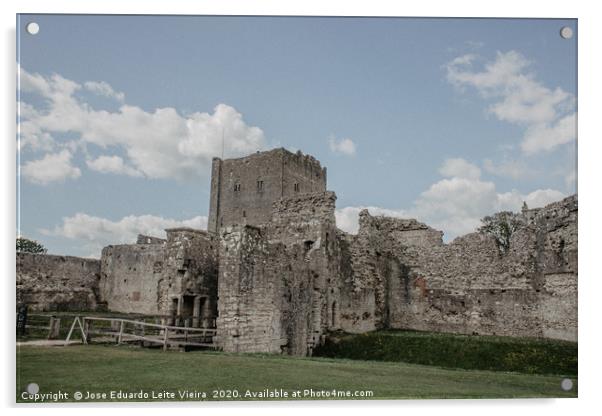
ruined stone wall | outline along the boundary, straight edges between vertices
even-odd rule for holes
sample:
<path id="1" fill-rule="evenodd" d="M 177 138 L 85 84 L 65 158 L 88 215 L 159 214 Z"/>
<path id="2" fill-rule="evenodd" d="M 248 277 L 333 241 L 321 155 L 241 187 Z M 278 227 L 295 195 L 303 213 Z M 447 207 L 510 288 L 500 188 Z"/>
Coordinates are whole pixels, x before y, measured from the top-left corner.
<path id="1" fill-rule="evenodd" d="M 225 351 L 249 351 L 280 352 L 297 355 L 310 354 L 313 347 L 323 341 L 324 332 L 340 328 L 340 268 L 334 213 L 335 196 L 330 191 L 282 199 L 274 203 L 271 222 L 260 228 L 245 226 L 229 227 L 223 230 L 221 239 L 220 252 L 218 339 L 219 344 Z"/>
<path id="2" fill-rule="evenodd" d="M 67 256 L 25 253 L 17 253 L 16 261 L 17 283 L 16 281 L 17 303 L 26 303 L 32 311 L 85 311 L 94 310 L 103 306 L 99 297 L 100 262 L 95 259 L 90 259 Z"/>
<path id="3" fill-rule="evenodd" d="M 267 228 L 270 241 L 283 244 L 288 257 L 287 262 L 289 272 L 286 276 L 286 291 L 283 297 L 293 299 L 285 304 L 283 317 L 288 337 L 288 354 L 311 354 L 311 350 L 323 340 L 324 332 L 341 329 L 341 303 L 340 294 L 343 287 L 341 268 L 341 254 L 334 212 L 335 211 L 336 195 L 332 192 L 318 192 L 310 194 L 301 194 L 279 200 L 273 204 L 272 219 Z"/>
<path id="4" fill-rule="evenodd" d="M 354 236 L 337 230 L 334 224 L 335 195 L 329 191 L 280 199 L 274 203 L 271 222 L 261 227 L 237 226 L 224 229 L 221 237 L 220 254 L 218 340 L 220 346 L 227 351 L 280 352 L 299 355 L 311 354 L 312 348 L 321 342 L 326 332 L 341 329 L 348 332 L 360 333 L 380 328 L 395 328 L 447 332 L 546 337 L 576 339 L 576 206 L 568 200 L 540 211 L 529 224 L 514 235 L 509 253 L 502 254 L 494 240 L 487 235 L 472 233 L 444 245 L 441 232 L 416 221 L 371 216 L 365 211 L 360 216 L 360 231 Z"/>
<path id="5" fill-rule="evenodd" d="M 370 273 L 375 267 L 369 254 L 368 246 L 363 246 L 356 242 L 358 236 L 348 234 L 337 229 L 337 243 L 339 250 L 339 258 L 341 287 L 340 294 L 340 328 L 346 332 L 353 333 L 361 333 L 376 330 L 376 311 L 374 278 L 370 278 Z"/>
<path id="6" fill-rule="evenodd" d="M 531 214 L 529 224 L 513 235 L 509 253 L 502 254 L 493 239 L 486 235 L 474 233 L 458 238 L 449 244 L 443 244 L 436 231 L 416 222 L 380 217 L 371 217 L 367 212 L 361 213 L 359 234 L 351 241 L 353 280 L 356 290 L 373 286 L 375 291 L 376 326 L 450 332 L 546 337 L 576 340 L 577 284 L 577 196 L 550 205 Z"/>
<path id="7" fill-rule="evenodd" d="M 281 322 L 282 293 L 285 279 L 281 273 L 284 269 L 278 265 L 279 256 L 283 255 L 282 247 L 270 246 L 259 228 L 248 226 L 235 226 L 223 228 L 220 249 L 220 268 L 218 284 L 219 314 L 217 321 L 218 334 L 215 340 L 225 352 L 267 352 L 280 353 L 287 342 L 283 333 Z"/>
<path id="8" fill-rule="evenodd" d="M 109 311 L 174 316 L 189 318 L 196 314 L 199 319 L 195 322 L 196 326 L 212 326 L 217 312 L 217 272 L 218 268 L 217 247 L 215 236 L 205 231 L 183 228 L 167 229 L 167 240 L 142 238 L 142 244 L 131 244 L 105 247 L 102 252 L 101 263 L 101 297 L 107 301 Z"/>
<path id="9" fill-rule="evenodd" d="M 168 240 L 139 235 L 137 244 L 113 245 L 102 249 L 101 260 L 87 259 L 74 257 L 24 253 L 17 253 L 17 301 L 29 304 L 32 310 L 51 310 L 64 311 L 106 309 L 116 312 L 157 315 L 173 315 L 176 320 L 190 318 L 188 325 L 214 327 L 217 310 L 218 243 L 215 236 L 207 232 L 188 228 L 167 229 Z"/>
<path id="10" fill-rule="evenodd" d="M 161 238 L 140 234 L 137 237 L 136 245 L 137 244 L 161 244 L 166 242 L 166 240 Z"/>
<path id="11" fill-rule="evenodd" d="M 271 220 L 272 203 L 280 198 L 300 194 L 326 190 L 326 170 L 321 167 L 319 162 L 311 156 L 305 155 L 299 152 L 295 154 L 281 148 L 234 159 L 214 159 L 212 169 L 211 195 L 208 230 L 215 233 L 223 226 L 248 224 L 258 226 Z"/>
<path id="12" fill-rule="evenodd" d="M 359 230 L 356 236 L 346 236 L 350 258 L 351 273 L 349 278 L 350 290 L 367 310 L 368 305 L 373 305 L 372 313 L 366 310 L 362 313 L 361 318 L 353 314 L 353 306 L 350 306 L 353 321 L 351 326 L 345 329 L 351 332 L 359 332 L 361 328 L 387 328 L 392 326 L 399 315 L 404 313 L 400 299 L 407 300 L 410 283 L 409 268 L 419 266 L 408 260 L 407 251 L 413 249 L 420 251 L 437 249 L 442 246 L 442 233 L 414 220 L 371 216 L 366 209 L 359 214 Z"/>
<path id="13" fill-rule="evenodd" d="M 199 324 L 205 327 L 213 327 L 217 312 L 218 247 L 219 243 L 215 235 L 204 231 L 187 228 L 167 229 L 167 239 L 163 277 L 160 284 L 159 310 L 164 314 L 179 315 L 184 317 L 196 315 L 200 319 Z"/>
<path id="14" fill-rule="evenodd" d="M 159 285 L 163 277 L 165 258 L 165 244 L 141 244 L 111 245 L 103 248 L 101 258 L 101 272 L 100 289 L 101 297 L 105 300 L 110 311 L 129 313 L 150 314 L 160 314 L 159 303 L 161 296 Z"/>
<path id="15" fill-rule="evenodd" d="M 535 289 L 539 291 L 542 322 L 542 335 L 546 337 L 577 340 L 578 241 L 578 199 L 576 194 L 561 201 L 549 205 L 537 212 L 531 222 L 531 226 L 535 228 L 536 243 L 535 256 Z"/>

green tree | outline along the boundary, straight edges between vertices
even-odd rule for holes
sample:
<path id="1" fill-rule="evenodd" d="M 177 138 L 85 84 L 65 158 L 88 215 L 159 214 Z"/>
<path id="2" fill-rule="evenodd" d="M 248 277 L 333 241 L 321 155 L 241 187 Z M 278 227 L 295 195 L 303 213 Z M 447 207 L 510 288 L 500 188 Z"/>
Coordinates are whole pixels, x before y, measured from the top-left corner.
<path id="1" fill-rule="evenodd" d="M 487 216 L 481 219 L 483 225 L 477 230 L 484 234 L 491 235 L 495 240 L 501 253 L 503 254 L 507 253 L 510 247 L 511 238 L 515 231 L 525 225 L 525 221 L 523 215 L 507 211 L 502 211 L 491 216 Z"/>
<path id="2" fill-rule="evenodd" d="M 16 239 L 16 252 L 39 253 L 46 253 L 47 249 L 41 244 L 34 240 L 32 240 L 25 238 L 21 237 Z"/>

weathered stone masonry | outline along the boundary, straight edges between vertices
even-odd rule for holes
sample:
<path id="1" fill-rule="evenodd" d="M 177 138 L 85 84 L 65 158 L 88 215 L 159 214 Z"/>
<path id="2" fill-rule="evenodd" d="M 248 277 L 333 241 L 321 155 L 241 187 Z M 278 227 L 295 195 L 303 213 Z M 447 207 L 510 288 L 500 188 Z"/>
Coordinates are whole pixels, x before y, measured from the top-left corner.
<path id="1" fill-rule="evenodd" d="M 304 155 L 300 152 L 293 154 L 281 148 L 265 152 L 259 152 L 243 158 L 224 160 L 213 158 L 212 169 L 210 207 L 208 222 L 208 231 L 216 233 L 221 227 L 241 224 L 260 225 L 270 221 L 272 204 L 276 200 L 300 194 L 326 191 L 326 168 L 322 168 L 319 161 L 309 155 Z"/>
<path id="2" fill-rule="evenodd" d="M 167 239 L 139 235 L 137 243 L 104 247 L 100 261 L 69 257 L 19 254 L 18 259 L 18 298 L 39 310 L 107 308 L 112 311 L 164 315 L 176 324 L 218 328 L 214 343 L 227 352 L 265 352 L 306 355 L 322 342 L 329 331 L 341 330 L 356 333 L 388 328 L 554 338 L 577 341 L 577 222 L 578 204 L 576 195 L 542 208 L 522 211 L 525 225 L 513 235 L 509 251 L 502 254 L 492 237 L 477 232 L 463 236 L 445 245 L 441 232 L 415 220 L 372 216 L 366 211 L 361 211 L 357 236 L 338 230 L 335 221 L 335 194 L 326 190 L 326 170 L 313 157 L 278 149 L 237 159 L 213 161 L 209 221 L 209 232 L 184 228 L 167 230 Z"/>
<path id="3" fill-rule="evenodd" d="M 360 229 L 352 244 L 357 254 L 353 259 L 355 281 L 354 286 L 360 291 L 365 287 L 375 288 L 375 311 L 378 317 L 374 326 L 451 332 L 546 337 L 577 340 L 577 197 L 573 196 L 543 208 L 523 213 L 529 224 L 513 235 L 509 253 L 501 254 L 494 240 L 486 235 L 475 233 L 458 238 L 449 244 L 443 244 L 439 232 L 417 222 L 381 217 L 373 217 L 364 211 L 360 216 Z"/>
<path id="4" fill-rule="evenodd" d="M 225 227 L 221 232 L 219 290 L 218 344 L 226 351 L 255 351 L 282 352 L 298 355 L 307 355 L 313 347 L 321 342 L 326 331 L 338 328 L 339 313 L 337 304 L 341 285 L 336 239 L 336 230 L 334 214 L 335 197 L 332 191 L 282 199 L 274 203 L 271 221 L 262 227 L 244 226 Z"/>
<path id="5" fill-rule="evenodd" d="M 577 200 L 574 196 L 541 209 L 522 212 L 528 224 L 513 236 L 510 253 L 502 254 L 492 237 L 478 233 L 469 234 L 444 245 L 441 232 L 416 221 L 372 216 L 366 211 L 361 213 L 358 235 L 349 235 L 337 229 L 334 222 L 335 196 L 327 191 L 274 198 L 270 218 L 252 227 L 242 225 L 245 221 L 221 229 L 219 294 L 218 342 L 225 350 L 285 352 L 295 354 L 308 354 L 328 331 L 340 329 L 358 333 L 385 328 L 392 328 L 518 336 L 548 337 L 576 340 L 577 332 Z M 224 195 L 219 195 L 221 210 L 230 205 Z M 238 192 L 234 188 L 223 192 Z"/>
<path id="6" fill-rule="evenodd" d="M 110 310 L 121 312 L 138 313 L 186 318 L 190 318 L 193 326 L 212 326 L 217 312 L 217 242 L 215 236 L 205 231 L 195 230 L 187 228 L 167 229 L 167 240 L 153 239 L 146 236 L 139 236 L 137 244 L 110 246 L 104 248 L 102 254 L 100 288 L 101 297 L 106 300 Z"/>
<path id="7" fill-rule="evenodd" d="M 99 292 L 100 262 L 94 259 L 87 259 L 69 256 L 61 256 L 25 253 L 17 253 L 16 261 L 17 279 L 16 284 L 17 304 L 23 303 L 28 305 L 33 311 L 68 311 L 91 310 L 103 307 Z"/>

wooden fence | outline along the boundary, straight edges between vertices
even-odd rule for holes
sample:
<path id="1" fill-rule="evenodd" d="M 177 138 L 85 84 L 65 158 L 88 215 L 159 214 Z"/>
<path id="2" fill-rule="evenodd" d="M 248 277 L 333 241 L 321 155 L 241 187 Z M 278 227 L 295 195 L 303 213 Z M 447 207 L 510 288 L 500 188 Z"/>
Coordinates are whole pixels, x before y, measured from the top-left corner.
<path id="1" fill-rule="evenodd" d="M 60 334 L 61 324 L 61 318 L 56 316 L 49 315 L 33 314 L 28 314 L 27 316 L 25 328 L 26 332 L 27 333 L 33 330 L 38 333 L 38 337 L 43 334 L 48 339 L 55 339 L 59 338 Z"/>
<path id="2" fill-rule="evenodd" d="M 75 331 L 79 330 L 84 344 L 88 344 L 96 338 L 103 341 L 112 340 L 118 344 L 134 341 L 139 341 L 162 345 L 164 350 L 170 347 L 197 347 L 216 348 L 213 339 L 216 334 L 216 328 L 200 328 L 185 326 L 173 326 L 119 318 L 84 316 L 86 317 L 75 317 L 64 344 L 67 345 Z"/>

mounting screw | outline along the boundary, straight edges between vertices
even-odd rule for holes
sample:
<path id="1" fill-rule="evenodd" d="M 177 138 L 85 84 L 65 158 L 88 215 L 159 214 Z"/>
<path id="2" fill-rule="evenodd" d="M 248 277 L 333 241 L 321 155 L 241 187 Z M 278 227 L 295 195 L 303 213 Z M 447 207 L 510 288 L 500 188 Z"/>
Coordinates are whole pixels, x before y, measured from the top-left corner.
<path id="1" fill-rule="evenodd" d="M 573 30 L 569 27 L 567 26 L 565 26 L 561 28 L 560 32 L 560 36 L 565 39 L 569 39 L 572 38 L 573 34 Z"/>

